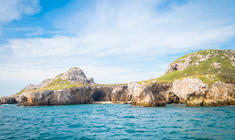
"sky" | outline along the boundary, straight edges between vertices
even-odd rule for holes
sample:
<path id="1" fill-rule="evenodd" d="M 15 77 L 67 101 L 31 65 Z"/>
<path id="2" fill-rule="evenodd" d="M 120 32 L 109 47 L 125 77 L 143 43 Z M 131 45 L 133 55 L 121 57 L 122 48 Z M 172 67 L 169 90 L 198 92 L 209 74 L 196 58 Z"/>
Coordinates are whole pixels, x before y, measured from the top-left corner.
<path id="1" fill-rule="evenodd" d="M 27 84 L 38 84 L 43 80 L 49 78 L 53 78 L 57 75 L 64 72 L 71 67 L 76 66 L 82 69 L 88 77 L 94 77 L 95 83 L 123 83 L 135 81 L 145 80 L 158 77 L 164 74 L 169 64 L 176 59 L 188 53 L 205 49 L 235 49 L 235 0 L 179 0 L 175 1 L 171 0 L 0 0 L 0 96 L 4 96 L 13 94 L 24 88 Z"/>

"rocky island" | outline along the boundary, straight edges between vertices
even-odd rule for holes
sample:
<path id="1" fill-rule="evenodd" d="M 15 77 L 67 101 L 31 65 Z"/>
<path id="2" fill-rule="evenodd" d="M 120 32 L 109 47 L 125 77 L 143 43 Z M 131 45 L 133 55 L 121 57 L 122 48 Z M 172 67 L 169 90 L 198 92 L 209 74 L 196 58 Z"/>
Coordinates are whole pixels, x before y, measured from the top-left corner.
<path id="1" fill-rule="evenodd" d="M 115 103 L 129 103 L 133 105 L 148 107 L 151 106 L 164 106 L 171 103 L 178 104 L 185 104 L 188 106 L 218 106 L 235 105 L 235 50 L 203 50 L 186 55 L 178 59 L 170 64 L 165 74 L 159 78 L 136 82 L 131 82 L 127 84 L 96 84 L 92 78 L 88 79 L 82 70 L 76 67 L 71 68 L 64 73 L 57 76 L 53 79 L 47 79 L 43 81 L 38 85 L 29 85 L 19 92 L 9 97 L 0 97 L 0 104 L 13 104 L 17 103 L 18 105 L 27 106 L 61 105 L 78 104 L 90 104 L 102 101 L 107 101 Z"/>

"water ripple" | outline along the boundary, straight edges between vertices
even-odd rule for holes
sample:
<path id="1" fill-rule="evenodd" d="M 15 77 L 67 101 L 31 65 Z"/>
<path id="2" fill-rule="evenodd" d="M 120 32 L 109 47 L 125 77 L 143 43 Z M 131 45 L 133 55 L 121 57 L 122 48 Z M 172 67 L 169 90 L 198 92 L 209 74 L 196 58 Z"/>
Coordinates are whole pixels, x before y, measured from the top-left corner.
<path id="1" fill-rule="evenodd" d="M 2 105 L 0 109 L 0 139 L 79 139 L 83 140 L 104 139 L 166 139 L 202 139 L 206 140 L 213 139 L 235 139 L 235 107 L 186 107 L 183 105 L 178 105 L 176 106 L 170 105 L 166 107 L 150 107 L 148 108 L 131 106 L 127 104 L 95 104 L 91 105 L 79 105 L 57 106 L 31 107 L 19 107 L 15 105 Z"/>

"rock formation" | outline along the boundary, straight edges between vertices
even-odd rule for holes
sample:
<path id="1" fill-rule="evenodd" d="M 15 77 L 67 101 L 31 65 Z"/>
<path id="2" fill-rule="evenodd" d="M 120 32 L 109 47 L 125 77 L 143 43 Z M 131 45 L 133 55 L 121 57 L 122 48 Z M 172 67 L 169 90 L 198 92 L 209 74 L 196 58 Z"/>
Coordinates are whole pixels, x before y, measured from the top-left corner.
<path id="1" fill-rule="evenodd" d="M 30 106 L 49 105 L 59 105 L 78 104 L 83 104 L 92 103 L 93 101 L 92 95 L 91 94 L 91 90 L 93 90 L 89 87 L 85 87 L 81 88 L 74 88 L 58 90 L 52 91 L 54 90 L 50 90 L 35 92 L 25 92 L 21 95 L 16 98 L 17 102 L 19 105 Z"/>
<path id="2" fill-rule="evenodd" d="M 193 78 L 185 78 L 187 79 L 180 80 L 176 80 L 173 84 L 171 92 L 179 99 L 178 103 L 185 103 L 189 106 L 213 106 L 230 105 L 234 105 L 235 103 L 235 85 L 233 84 L 229 84 L 221 82 L 216 82 L 212 84 L 214 85 L 208 86 L 207 84 L 203 84 L 201 80 Z"/>
<path id="3" fill-rule="evenodd" d="M 169 85 L 171 84 L 157 84 L 155 83 L 147 86 L 145 85 L 141 85 L 137 83 L 129 83 L 128 86 L 128 92 L 129 94 L 132 98 L 131 103 L 132 105 L 145 106 L 145 107 L 152 106 L 165 106 L 168 102 L 169 90 L 171 86 Z"/>
<path id="4" fill-rule="evenodd" d="M 180 70 L 180 71 L 185 69 L 186 68 L 191 64 L 192 60 L 192 58 L 195 56 L 189 56 L 184 58 L 181 60 L 181 61 L 173 63 L 169 65 L 167 70 L 166 73 L 172 72 L 173 71 Z"/>
<path id="5" fill-rule="evenodd" d="M 231 105 L 235 105 L 235 85 L 231 84 L 227 84 L 222 82 L 215 82 L 211 87 L 206 90 L 208 91 L 202 92 L 195 92 L 192 94 L 188 96 L 187 103 L 188 106 L 222 106 Z"/>
<path id="6" fill-rule="evenodd" d="M 175 80 L 173 83 L 171 91 L 173 93 L 178 97 L 179 101 L 179 103 L 186 103 L 187 99 L 189 95 L 197 92 L 198 93 L 204 92 L 203 93 L 207 90 L 207 85 L 203 83 L 200 79 L 192 78 L 186 78 L 182 80 Z"/>
<path id="7" fill-rule="evenodd" d="M 131 105 L 132 103 L 132 105 L 145 106 L 145 107 L 150 106 L 155 106 L 155 99 L 152 92 L 151 93 L 151 89 L 150 91 L 146 86 L 135 83 L 129 83 L 128 85 L 128 89 L 129 95 L 133 96 L 132 97 Z"/>
<path id="8" fill-rule="evenodd" d="M 76 67 L 73 67 L 71 68 L 62 75 L 61 78 L 63 80 L 68 80 L 74 82 L 79 82 L 77 81 L 84 83 L 90 83 L 90 82 L 94 83 L 93 79 L 89 79 L 89 81 L 86 76 L 82 70 Z"/>
<path id="9" fill-rule="evenodd" d="M 235 65 L 235 51 L 229 50 L 206 50 L 193 53 L 182 57 L 170 64 L 166 74 L 157 79 L 147 80 L 149 81 L 134 82 L 120 85 L 116 84 L 111 85 L 95 84 L 93 78 L 87 78 L 83 71 L 75 66 L 64 73 L 59 75 L 52 79 L 47 79 L 36 85 L 31 84 L 25 87 L 24 89 L 13 96 L 0 98 L 0 104 L 7 104 L 16 103 L 19 105 L 29 106 L 48 105 L 88 104 L 104 101 L 107 101 L 117 103 L 129 103 L 133 105 L 149 107 L 156 106 L 164 106 L 171 103 L 178 104 L 187 104 L 187 106 L 212 106 L 235 105 Z M 162 82 L 157 82 L 162 80 Z"/>
<path id="10" fill-rule="evenodd" d="M 15 104 L 18 102 L 16 101 L 14 96 L 10 96 L 8 97 L 1 97 L 0 100 L 0 105 L 3 104 Z"/>

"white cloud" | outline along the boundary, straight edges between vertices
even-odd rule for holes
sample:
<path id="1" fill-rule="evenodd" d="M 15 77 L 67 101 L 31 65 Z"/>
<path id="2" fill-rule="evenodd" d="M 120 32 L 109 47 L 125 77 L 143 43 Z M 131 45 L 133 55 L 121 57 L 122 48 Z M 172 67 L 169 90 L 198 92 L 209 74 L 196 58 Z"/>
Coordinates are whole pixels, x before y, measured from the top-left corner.
<path id="1" fill-rule="evenodd" d="M 205 49 L 215 45 L 217 46 L 233 39 L 235 35 L 235 15 L 230 13 L 231 9 L 220 3 L 214 6 L 214 3 L 202 3 L 205 1 L 189 1 L 188 3 L 179 5 L 173 4 L 164 9 L 160 8 L 161 1 L 124 1 L 115 1 L 115 3 L 107 1 L 99 1 L 95 7 L 91 8 L 86 8 L 85 11 L 76 11 L 77 8 L 71 10 L 71 13 L 67 12 L 68 15 L 60 15 L 54 24 L 62 31 L 71 33 L 75 36 L 63 36 L 59 33 L 54 37 L 15 39 L 10 39 L 1 51 L 8 49 L 12 56 L 21 59 L 46 59 L 47 61 L 56 63 L 57 60 L 51 60 L 51 58 L 60 58 L 69 59 L 72 55 L 79 59 L 77 63 L 68 62 L 66 63 L 75 64 L 83 69 L 90 76 L 94 77 L 96 81 L 106 83 L 115 83 L 133 81 L 156 77 L 163 73 L 168 63 L 162 63 L 158 65 L 151 64 L 140 69 L 136 69 L 132 64 L 123 66 L 122 64 L 117 66 L 109 65 L 114 57 L 118 58 L 114 61 L 122 61 L 119 56 L 124 56 L 128 59 L 142 60 L 145 59 L 148 63 L 153 58 L 161 60 L 160 57 L 179 52 L 185 52 L 191 50 Z M 2 67 L 9 68 L 1 72 L 0 79 L 5 79 L 11 77 L 19 80 L 24 79 L 28 80 L 33 79 L 38 82 L 44 78 L 53 76 L 68 69 L 68 65 L 59 67 L 49 64 L 52 67 L 45 69 L 41 67 L 36 69 L 23 65 L 25 62 L 21 62 L 22 67 L 18 68 L 20 72 L 7 72 L 10 67 L 6 65 L 2 65 Z M 24 14 L 35 13 L 31 10 L 27 10 L 18 14 L 12 14 L 11 18 L 3 20 L 4 22 L 20 18 Z M 96 64 L 99 57 L 111 61 L 108 63 L 102 63 Z M 90 58 L 95 65 L 81 63 Z M 65 62 L 57 64 L 62 66 Z M 2 15 L 0 11 L 0 23 Z M 218 10 L 218 6 L 222 10 Z"/>
<path id="2" fill-rule="evenodd" d="M 0 3 L 0 35 L 1 33 L 1 26 L 4 24 L 11 22 L 11 21 L 20 19 L 22 16 L 27 15 L 31 15 L 35 14 L 40 11 L 39 0 L 1 0 Z"/>
<path id="3" fill-rule="evenodd" d="M 23 57 L 28 56 L 64 56 L 85 54 L 95 56 L 118 55 L 118 54 L 135 55 L 154 55 L 192 49 L 200 49 L 230 40 L 231 38 L 235 36 L 235 25 L 233 21 L 230 25 L 228 19 L 220 17 L 216 18 L 216 9 L 212 7 L 205 7 L 193 2 L 179 6 L 172 5 L 164 14 L 160 14 L 156 8 L 159 2 L 151 1 L 146 2 L 140 1 L 136 2 L 132 1 L 122 1 L 114 6 L 112 3 L 102 1 L 96 5 L 96 11 L 89 11 L 91 15 L 88 24 L 82 30 L 81 27 L 76 27 L 77 24 L 64 22 L 67 24 L 62 27 L 69 27 L 76 35 L 72 37 L 70 36 L 57 36 L 50 38 L 41 38 L 15 39 L 9 40 L 7 47 L 13 51 L 15 55 Z M 81 12 L 74 12 L 74 13 L 64 20 L 84 19 L 82 17 L 87 15 L 81 15 Z M 215 17 L 213 20 L 211 15 Z"/>
<path id="4" fill-rule="evenodd" d="M 0 2 L 0 23 L 12 22 L 10 21 L 17 19 L 18 19 L 22 17 L 22 15 L 31 15 L 36 13 L 39 12 L 40 8 L 38 4 L 38 0 L 5 0 Z"/>

